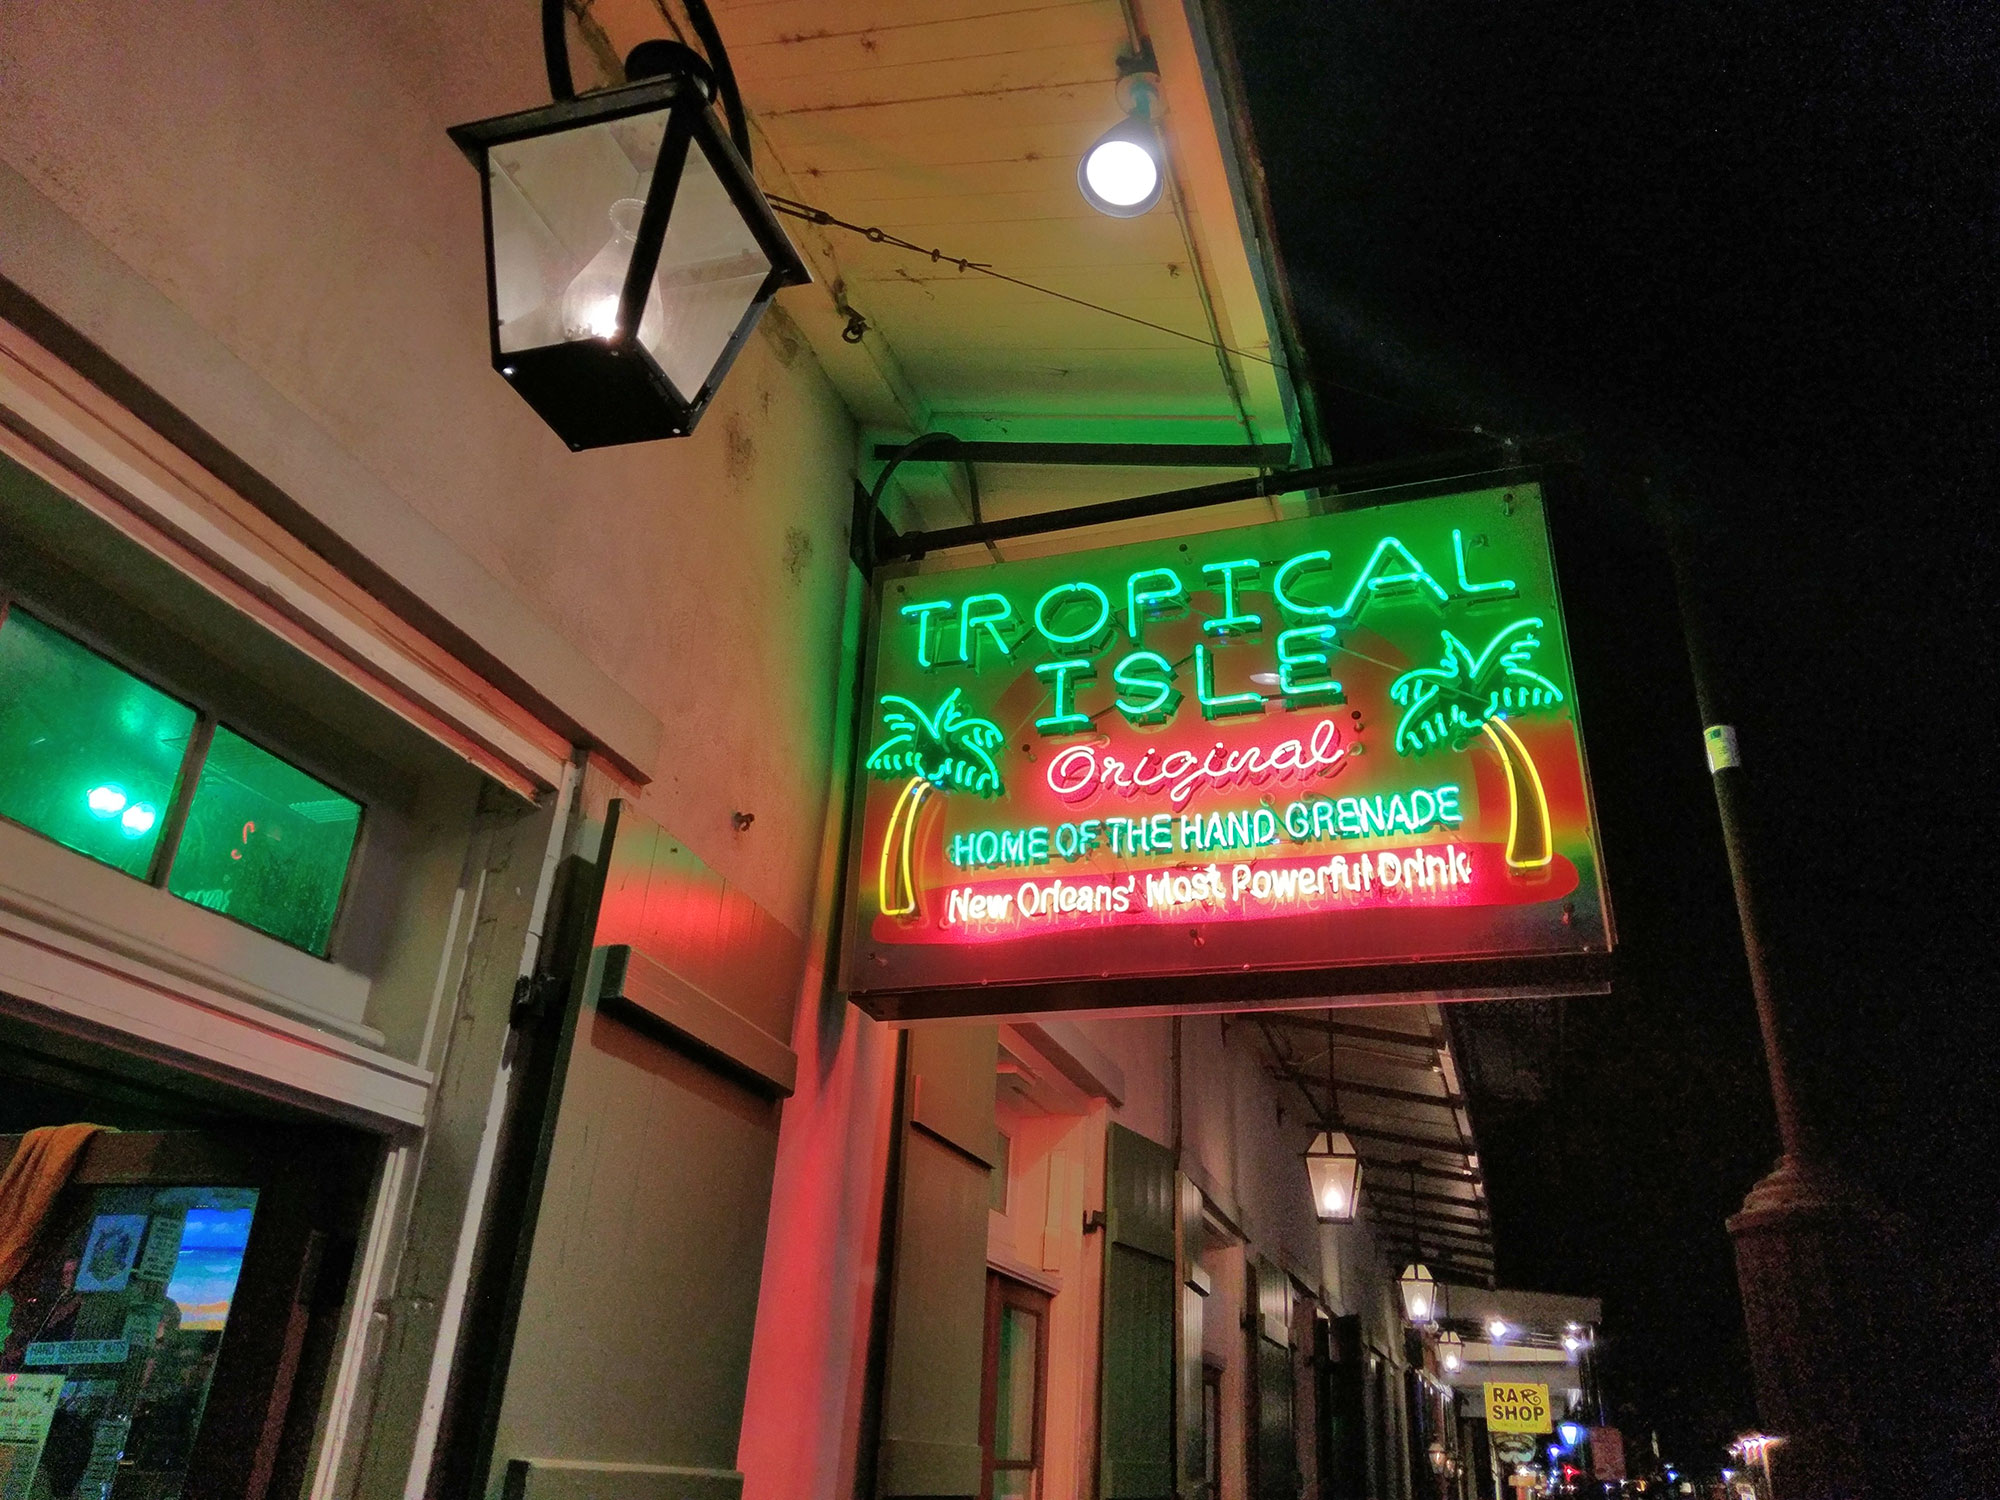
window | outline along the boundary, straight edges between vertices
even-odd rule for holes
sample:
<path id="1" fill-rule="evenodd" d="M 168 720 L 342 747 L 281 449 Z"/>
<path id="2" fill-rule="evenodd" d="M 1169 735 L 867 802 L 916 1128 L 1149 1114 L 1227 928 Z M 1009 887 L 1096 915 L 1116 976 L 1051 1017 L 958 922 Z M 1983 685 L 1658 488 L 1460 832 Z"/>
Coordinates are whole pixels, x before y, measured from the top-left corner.
<path id="1" fill-rule="evenodd" d="M 143 683 L 35 618 L 15 608 L 0 619 L 0 814 L 140 880 L 150 876 L 196 721 L 194 710 Z"/>
<path id="2" fill-rule="evenodd" d="M 981 1436 L 984 1459 L 982 1500 L 1038 1500 L 1045 1400 L 1047 1295 L 997 1273 L 989 1273 L 985 1363 L 981 1417 Z"/>
<path id="3" fill-rule="evenodd" d="M 325 956 L 359 828 L 361 805 L 230 729 L 147 683 L 24 610 L 0 604 L 0 814 L 69 848 L 317 955 Z"/>
<path id="4" fill-rule="evenodd" d="M 167 883 L 170 893 L 217 910 L 310 952 L 325 953 L 359 823 L 360 805 L 224 727 L 217 726 L 202 764 Z"/>

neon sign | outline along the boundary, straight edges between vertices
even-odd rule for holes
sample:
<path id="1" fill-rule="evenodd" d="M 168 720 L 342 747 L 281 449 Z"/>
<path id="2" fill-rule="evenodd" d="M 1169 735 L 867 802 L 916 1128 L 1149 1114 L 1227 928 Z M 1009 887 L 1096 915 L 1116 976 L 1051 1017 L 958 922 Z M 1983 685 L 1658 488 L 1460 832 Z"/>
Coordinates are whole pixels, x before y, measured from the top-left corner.
<path id="1" fill-rule="evenodd" d="M 842 981 L 859 1002 L 883 1015 L 1010 1014 L 1060 1007 L 1086 981 L 1091 1002 L 1226 1005 L 1233 995 L 1389 994 L 1387 971 L 1434 965 L 1442 988 L 1453 964 L 1491 991 L 1497 963 L 1542 990 L 1598 988 L 1611 937 L 1539 486 L 1525 484 L 1060 556 L 894 578 L 882 586 L 845 928 Z"/>

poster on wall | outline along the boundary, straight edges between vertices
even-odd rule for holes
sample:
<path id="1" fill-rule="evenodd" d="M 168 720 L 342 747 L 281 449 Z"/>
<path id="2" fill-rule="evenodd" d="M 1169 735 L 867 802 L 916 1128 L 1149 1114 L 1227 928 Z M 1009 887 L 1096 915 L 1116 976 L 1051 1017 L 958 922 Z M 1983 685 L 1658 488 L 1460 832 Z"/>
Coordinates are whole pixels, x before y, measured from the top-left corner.
<path id="1" fill-rule="evenodd" d="M 843 987 L 871 1014 L 895 1020 L 1132 1008 L 1161 1011 L 1604 990 L 1613 939 L 1541 490 L 1526 482 L 1186 536 L 882 580 L 866 687 L 842 956 Z"/>

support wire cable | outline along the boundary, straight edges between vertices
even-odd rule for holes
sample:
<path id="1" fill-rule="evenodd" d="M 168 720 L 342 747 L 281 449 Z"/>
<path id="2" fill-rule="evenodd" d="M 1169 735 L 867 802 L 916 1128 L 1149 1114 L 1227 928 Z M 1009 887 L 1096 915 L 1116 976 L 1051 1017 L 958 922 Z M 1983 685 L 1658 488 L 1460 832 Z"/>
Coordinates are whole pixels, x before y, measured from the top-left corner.
<path id="1" fill-rule="evenodd" d="M 1041 295 L 1213 350 L 1289 373 L 1288 366 L 1268 356 L 1237 348 L 1210 337 L 1165 325 L 1006 273 L 991 264 L 948 253 L 938 247 L 921 245 L 876 226 L 864 226 L 844 219 L 823 208 L 767 191 L 765 197 L 775 212 L 820 226 L 857 234 L 872 243 L 903 250 L 937 264 L 953 266 L 962 273 L 975 273 Z M 1323 377 L 1318 383 L 1411 415 L 1437 431 L 1486 436 L 1481 428 L 1442 423 L 1411 403 Z"/>

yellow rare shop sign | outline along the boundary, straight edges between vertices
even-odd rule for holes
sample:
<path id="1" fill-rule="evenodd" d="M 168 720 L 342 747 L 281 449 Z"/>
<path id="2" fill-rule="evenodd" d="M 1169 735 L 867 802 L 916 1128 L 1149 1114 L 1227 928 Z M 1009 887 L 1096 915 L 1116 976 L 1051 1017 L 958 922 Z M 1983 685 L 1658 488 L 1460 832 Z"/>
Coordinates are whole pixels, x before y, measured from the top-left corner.
<path id="1" fill-rule="evenodd" d="M 1499 1432 L 1546 1434 L 1552 1431 L 1549 1389 L 1545 1384 L 1489 1382 L 1484 1385 L 1488 1430 Z"/>

